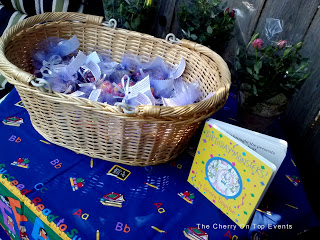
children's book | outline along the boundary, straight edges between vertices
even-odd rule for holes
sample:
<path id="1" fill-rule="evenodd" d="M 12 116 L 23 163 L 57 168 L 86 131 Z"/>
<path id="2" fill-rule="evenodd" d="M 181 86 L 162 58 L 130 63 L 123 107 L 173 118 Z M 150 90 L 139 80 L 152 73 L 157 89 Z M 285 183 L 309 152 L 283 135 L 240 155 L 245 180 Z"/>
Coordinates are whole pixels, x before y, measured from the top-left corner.
<path id="1" fill-rule="evenodd" d="M 189 174 L 188 181 L 210 201 L 231 219 L 241 228 L 245 227 L 255 210 L 258 206 L 286 155 L 287 149 L 287 142 L 283 140 L 272 137 L 225 123 L 214 119 L 208 119 L 205 124 L 193 163 Z"/>

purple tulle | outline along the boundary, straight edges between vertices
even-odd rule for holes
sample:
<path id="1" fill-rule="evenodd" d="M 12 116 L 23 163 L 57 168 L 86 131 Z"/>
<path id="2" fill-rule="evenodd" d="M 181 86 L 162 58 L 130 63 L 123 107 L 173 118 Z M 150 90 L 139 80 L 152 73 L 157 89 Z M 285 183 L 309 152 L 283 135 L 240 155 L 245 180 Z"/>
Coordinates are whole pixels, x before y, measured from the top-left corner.
<path id="1" fill-rule="evenodd" d="M 94 52 L 88 54 L 77 50 L 80 44 L 76 36 L 74 36 L 68 40 L 55 37 L 49 37 L 39 44 L 37 50 L 32 55 L 35 75 L 46 80 L 51 84 L 53 91 L 68 94 L 74 97 L 86 98 L 90 100 L 112 105 L 118 102 L 122 102 L 132 106 L 143 105 L 153 105 L 178 106 L 190 104 L 199 100 L 200 95 L 199 83 L 189 83 L 183 82 L 182 77 L 186 64 L 183 58 L 180 63 L 172 67 L 159 57 L 154 58 L 152 61 L 142 63 L 140 57 L 132 54 L 125 54 L 120 63 L 114 62 L 111 57 L 111 55 Z"/>

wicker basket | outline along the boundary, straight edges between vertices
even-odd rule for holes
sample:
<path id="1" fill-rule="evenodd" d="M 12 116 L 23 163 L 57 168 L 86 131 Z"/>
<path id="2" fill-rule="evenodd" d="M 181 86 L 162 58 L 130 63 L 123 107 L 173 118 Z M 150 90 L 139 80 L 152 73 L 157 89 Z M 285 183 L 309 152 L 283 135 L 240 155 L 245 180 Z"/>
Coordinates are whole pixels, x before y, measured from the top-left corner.
<path id="1" fill-rule="evenodd" d="M 45 13 L 27 19 L 15 25 L 4 33 L 0 41 L 0 71 L 17 90 L 28 111 L 34 128 L 48 141 L 87 156 L 125 164 L 144 166 L 162 163 L 174 158 L 185 149 L 189 140 L 201 122 L 222 107 L 227 99 L 230 86 L 230 73 L 226 64 L 220 56 L 206 47 L 183 39 L 178 43 L 173 43 L 147 35 L 121 29 L 114 29 L 107 27 L 102 24 L 103 17 L 74 13 Z M 103 52 L 111 52 L 112 60 L 120 62 L 124 53 L 132 53 L 141 56 L 142 61 L 148 61 L 157 56 L 161 57 L 172 66 L 179 63 L 181 56 L 186 60 L 186 69 L 183 75 L 183 80 L 189 82 L 196 81 L 200 83 L 202 99 L 215 90 L 215 94 L 211 98 L 190 105 L 175 107 L 151 106 L 137 106 L 134 113 L 129 114 L 124 112 L 122 108 L 54 92 L 50 93 L 41 88 L 33 86 L 36 81 L 32 71 L 31 57 L 39 42 L 51 36 L 69 38 L 76 33 L 81 44 L 80 50 L 87 53 L 92 51 Z"/>

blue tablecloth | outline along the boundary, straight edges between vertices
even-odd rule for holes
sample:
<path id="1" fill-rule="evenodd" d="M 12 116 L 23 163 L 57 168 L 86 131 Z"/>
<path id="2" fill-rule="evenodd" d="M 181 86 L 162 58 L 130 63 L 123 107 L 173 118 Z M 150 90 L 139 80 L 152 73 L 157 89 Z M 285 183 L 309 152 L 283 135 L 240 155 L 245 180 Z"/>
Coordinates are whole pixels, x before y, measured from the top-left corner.
<path id="1" fill-rule="evenodd" d="M 96 231 L 99 230 L 100 239 L 186 239 L 183 233 L 184 229 L 190 227 L 198 227 L 208 234 L 210 239 L 246 239 L 269 236 L 273 239 L 291 239 L 306 230 L 319 225 L 319 223 L 308 204 L 307 198 L 291 153 L 289 148 L 286 157 L 264 198 L 250 222 L 245 228 L 241 229 L 186 181 L 194 158 L 186 152 L 176 159 L 168 163 L 155 166 L 143 167 L 136 167 L 118 164 L 97 159 L 93 159 L 93 167 L 91 168 L 91 158 L 49 143 L 37 133 L 32 126 L 26 109 L 15 105 L 20 99 L 15 88 L 0 105 L 0 119 L 15 116 L 25 120 L 19 127 L 0 124 L 0 149 L 1 153 L 0 168 L 3 177 L 14 183 L 36 206 L 42 205 L 46 209 L 43 214 L 74 240 L 85 239 L 92 240 L 96 239 Z M 232 91 L 225 106 L 212 117 L 236 125 L 237 112 L 236 95 Z M 6 190 L 2 187 L 0 191 L 1 196 L 0 203 L 0 222 L 5 230 L 9 232 L 7 216 L 14 220 L 11 226 L 15 231 L 15 239 L 19 239 L 18 224 L 13 212 L 4 206 Z M 31 239 L 41 240 L 46 239 L 34 230 L 36 225 L 42 227 L 50 234 L 49 228 L 38 219 L 31 218 L 19 224 L 25 227 L 25 234 Z M 102 198 L 110 193 L 122 194 L 125 200 L 121 208 L 113 206 L 106 206 L 101 203 Z M 127 178 L 122 180 L 108 173 L 116 165 L 127 170 Z M 196 195 L 192 205 L 184 200 L 178 194 L 187 191 Z M 11 164 L 19 159 L 29 159 L 28 168 L 15 166 Z M 75 179 L 78 183 L 78 189 L 73 190 L 70 179 Z M 0 237 L 6 240 L 7 234 L 0 228 Z M 285 138 L 283 134 L 279 128 L 275 137 Z M 289 180 L 287 176 L 297 180 L 295 184 Z M 56 239 L 48 234 L 47 239 Z M 24 214 L 24 206 L 19 210 Z"/>

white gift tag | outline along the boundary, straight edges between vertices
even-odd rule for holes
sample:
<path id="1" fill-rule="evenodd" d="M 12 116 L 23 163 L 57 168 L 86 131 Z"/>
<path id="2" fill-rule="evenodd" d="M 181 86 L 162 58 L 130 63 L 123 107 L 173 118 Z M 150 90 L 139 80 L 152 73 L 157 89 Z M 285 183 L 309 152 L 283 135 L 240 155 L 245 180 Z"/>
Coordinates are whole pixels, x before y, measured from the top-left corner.
<path id="1" fill-rule="evenodd" d="M 79 51 L 77 55 L 74 59 L 66 68 L 68 74 L 72 75 L 78 71 L 81 66 L 85 63 L 87 56 L 81 51 Z"/>
<path id="2" fill-rule="evenodd" d="M 92 53 L 88 55 L 86 60 L 85 64 L 87 64 L 91 61 L 95 63 L 96 64 L 100 63 L 100 59 L 98 54 L 96 53 L 98 52 L 92 52 Z"/>
<path id="3" fill-rule="evenodd" d="M 138 104 L 139 105 L 153 105 L 151 100 L 150 99 L 146 94 L 142 93 L 138 93 L 137 98 L 136 96 L 135 100 Z"/>
<path id="4" fill-rule="evenodd" d="M 59 48 L 61 56 L 65 56 L 70 54 L 71 53 L 75 51 L 79 48 L 80 44 L 80 43 L 76 35 L 73 35 L 73 37 L 65 41 L 59 42 L 59 44 L 55 47 L 58 48 Z"/>
<path id="5" fill-rule="evenodd" d="M 156 100 L 153 95 L 151 91 L 151 89 L 150 89 L 145 92 L 144 93 L 150 100 L 153 106 L 154 104 L 155 106 Z"/>
<path id="6" fill-rule="evenodd" d="M 139 93 L 143 94 L 147 96 L 151 102 L 151 105 L 155 105 L 156 100 L 155 99 L 152 93 L 150 88 L 150 84 L 149 75 L 142 80 L 138 82 L 133 86 L 128 88 L 128 94 L 126 94 L 125 99 L 125 100 L 129 100 L 129 102 L 134 102 Z"/>
<path id="7" fill-rule="evenodd" d="M 174 70 L 170 72 L 170 77 L 171 79 L 175 79 L 181 77 L 185 69 L 186 65 L 186 63 L 184 59 L 182 57 L 180 61 L 180 62 L 176 68 L 175 70 L 174 68 Z"/>
<path id="8" fill-rule="evenodd" d="M 100 89 L 94 89 L 90 94 L 88 99 L 93 101 L 97 101 L 100 95 L 102 90 Z"/>
<path id="9" fill-rule="evenodd" d="M 95 83 L 96 82 L 100 79 L 101 75 L 101 71 L 99 65 L 94 62 L 90 61 L 87 65 L 87 67 L 91 72 L 93 75 L 95 79 Z"/>
<path id="10" fill-rule="evenodd" d="M 95 86 L 94 83 L 81 83 L 77 85 L 80 87 L 94 87 Z"/>
<path id="11" fill-rule="evenodd" d="M 66 89 L 64 93 L 67 94 L 71 92 L 72 90 L 72 85 L 69 85 L 67 89 Z"/>
<path id="12" fill-rule="evenodd" d="M 84 95 L 85 93 L 81 91 L 78 90 L 74 92 L 68 95 L 72 96 L 77 97 Z"/>
<path id="13" fill-rule="evenodd" d="M 134 86 L 129 87 L 128 94 L 127 96 L 129 100 L 137 96 L 139 92 L 141 93 L 145 93 L 149 90 L 151 93 L 150 88 L 150 84 L 149 75 L 143 79 L 135 84 Z"/>

